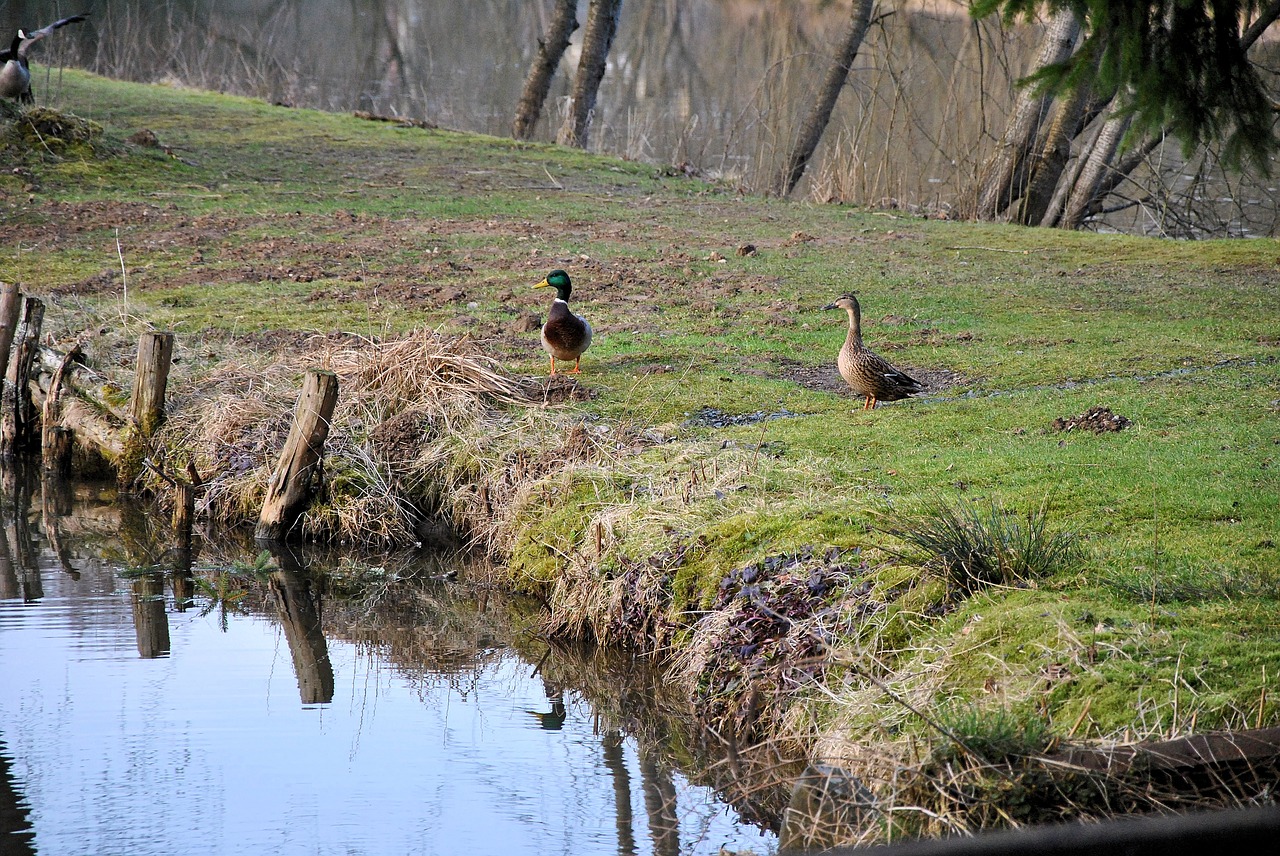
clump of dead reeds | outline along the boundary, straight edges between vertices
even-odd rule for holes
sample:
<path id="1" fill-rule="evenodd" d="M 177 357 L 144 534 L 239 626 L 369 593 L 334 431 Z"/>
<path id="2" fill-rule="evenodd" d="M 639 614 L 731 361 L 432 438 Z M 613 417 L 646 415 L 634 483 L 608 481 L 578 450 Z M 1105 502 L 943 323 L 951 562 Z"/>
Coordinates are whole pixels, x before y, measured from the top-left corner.
<path id="1" fill-rule="evenodd" d="M 325 339 L 269 362 L 229 364 L 208 375 L 173 401 L 166 426 L 156 440 L 172 461 L 189 457 L 203 477 L 202 512 L 211 519 L 234 524 L 251 521 L 258 512 L 265 488 L 292 421 L 301 375 L 310 366 L 325 366 L 339 376 L 339 397 L 326 444 L 323 491 L 300 522 L 304 534 L 313 539 L 384 545 L 412 543 L 422 516 L 446 503 L 443 497 L 457 484 L 443 485 L 440 479 L 458 476 L 450 449 L 462 437 L 493 439 L 510 417 L 509 408 L 530 403 L 522 383 L 465 341 L 420 331 L 388 342 L 351 337 L 335 343 Z"/>

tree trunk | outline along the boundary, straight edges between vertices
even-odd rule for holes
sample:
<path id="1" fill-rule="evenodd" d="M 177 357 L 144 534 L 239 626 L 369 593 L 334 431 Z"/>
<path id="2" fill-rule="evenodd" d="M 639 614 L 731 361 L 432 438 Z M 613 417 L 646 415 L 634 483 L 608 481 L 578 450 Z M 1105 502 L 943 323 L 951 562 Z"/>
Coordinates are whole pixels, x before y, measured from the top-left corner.
<path id="1" fill-rule="evenodd" d="M 1036 156 L 1030 159 L 1024 172 L 1026 190 L 1017 207 L 1016 221 L 1024 225 L 1038 225 L 1047 213 L 1055 195 L 1055 191 L 1070 161 L 1072 144 L 1084 123 L 1086 109 L 1090 104 L 1090 88 L 1082 83 L 1072 94 L 1058 105 L 1048 126 L 1042 135 Z"/>
<path id="2" fill-rule="evenodd" d="M 775 178 L 772 189 L 777 196 L 786 196 L 792 192 L 802 177 L 822 137 L 869 26 L 874 0 L 854 0 L 851 22 L 839 55 L 829 68 L 817 99 L 801 126 L 787 163 Z"/>
<path id="3" fill-rule="evenodd" d="M 586 149 L 591 120 L 594 112 L 599 86 L 605 73 L 608 55 L 615 37 L 622 0 L 590 0 L 581 56 L 573 86 L 569 110 L 557 137 L 557 143 Z"/>
<path id="4" fill-rule="evenodd" d="M 1024 187 L 1019 184 L 1028 155 L 1034 149 L 1043 119 L 1052 101 L 1052 97 L 1038 94 L 1025 86 L 1019 95 L 995 153 L 987 165 L 978 192 L 974 217 L 980 220 L 998 219 L 1023 193 Z M 1066 60 L 1075 48 L 1081 29 L 1081 23 L 1070 10 L 1064 9 L 1050 19 L 1032 71 Z"/>
<path id="5" fill-rule="evenodd" d="M 550 88 L 554 73 L 569 44 L 571 35 L 579 27 L 576 17 L 577 0 L 556 0 L 551 22 L 544 39 L 539 39 L 539 48 L 526 78 L 513 123 L 512 133 L 516 140 L 526 140 L 532 137 Z"/>
<path id="6" fill-rule="evenodd" d="M 1168 135 L 1159 133 L 1149 136 L 1114 165 L 1119 143 L 1131 122 L 1111 116 L 1102 126 L 1091 145 L 1086 145 L 1077 160 L 1061 171 L 1052 197 L 1041 212 L 1035 200 L 1024 200 L 1022 222 L 1046 227 L 1077 228 L 1100 207 L 1101 201 L 1129 176 Z M 1247 52 L 1265 31 L 1280 17 L 1280 0 L 1272 0 L 1247 27 L 1240 37 L 1240 46 Z M 1081 129 L 1108 106 L 1106 101 L 1094 99 L 1086 108 L 1078 124 Z M 1047 181 L 1047 174 L 1037 178 Z"/>
<path id="7" fill-rule="evenodd" d="M 1073 183 L 1061 216 L 1057 224 L 1060 229 L 1078 229 L 1086 218 L 1095 212 L 1102 183 L 1109 173 L 1112 161 L 1119 147 L 1120 142 L 1132 122 L 1132 114 L 1112 114 L 1105 121 L 1094 143 L 1090 148 L 1079 175 Z"/>

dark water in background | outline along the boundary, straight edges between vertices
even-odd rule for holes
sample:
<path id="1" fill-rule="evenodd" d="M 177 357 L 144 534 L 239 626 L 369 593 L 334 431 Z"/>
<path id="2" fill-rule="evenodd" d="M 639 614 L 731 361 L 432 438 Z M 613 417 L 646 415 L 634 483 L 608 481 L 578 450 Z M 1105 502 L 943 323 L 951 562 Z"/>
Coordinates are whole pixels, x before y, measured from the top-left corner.
<path id="1" fill-rule="evenodd" d="M 550 11 L 550 0 L 84 0 L 9 0 L 0 10 L 0 23 L 10 32 L 88 9 L 92 20 L 64 28 L 37 47 L 35 89 L 56 101 L 56 78 L 47 68 L 64 62 L 120 79 L 183 84 L 338 112 L 357 110 L 426 119 L 445 127 L 507 136 L 522 84 Z M 590 133 L 589 148 L 646 162 L 689 167 L 757 191 L 771 185 L 849 22 L 850 4 L 810 0 L 625 0 Z M 965 0 L 920 0 L 898 4 L 875 20 L 797 196 L 825 202 L 833 200 L 937 216 L 963 208 L 1005 124 L 1015 86 L 1037 48 L 1038 28 L 969 18 Z M 1231 175 L 1211 159 L 1184 159 L 1177 141 L 1169 141 L 1133 174 L 1141 182 L 1119 188 L 1132 204 L 1098 218 L 1095 229 L 1182 237 L 1275 235 L 1280 184 L 1257 173 Z M 579 29 L 555 78 L 536 138 L 552 141 L 562 119 L 583 33 Z M 1257 51 L 1264 75 L 1273 80 L 1278 42 L 1262 40 Z M 585 23 L 587 0 L 579 0 L 578 20 Z"/>
<path id="2" fill-rule="evenodd" d="M 773 853 L 776 837 L 741 819 L 708 785 L 717 765 L 710 757 L 689 771 L 672 762 L 672 746 L 681 747 L 685 765 L 699 754 L 679 725 L 664 721 L 656 681 L 636 668 L 614 669 L 512 634 L 517 605 L 461 594 L 456 584 L 378 588 L 358 602 L 319 592 L 321 587 L 343 588 L 342 581 L 422 571 L 412 563 L 329 556 L 312 563 L 332 573 L 327 584 L 311 570 L 252 572 L 253 550 L 199 545 L 192 576 L 173 572 L 186 558 L 171 551 L 156 520 L 86 494 L 73 501 L 36 490 L 34 501 L 0 493 L 5 532 L 0 540 L 0 853 L 109 854 L 715 854 L 721 849 Z"/>

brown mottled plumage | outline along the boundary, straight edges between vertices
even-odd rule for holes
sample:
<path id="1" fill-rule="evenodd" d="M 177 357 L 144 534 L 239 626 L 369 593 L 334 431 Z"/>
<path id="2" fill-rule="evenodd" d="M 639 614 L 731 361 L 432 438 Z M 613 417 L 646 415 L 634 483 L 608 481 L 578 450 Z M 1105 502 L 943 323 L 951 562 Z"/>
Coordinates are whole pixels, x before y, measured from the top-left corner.
<path id="1" fill-rule="evenodd" d="M 591 326 L 582 316 L 576 315 L 569 309 L 568 302 L 571 292 L 570 278 L 565 271 L 556 269 L 533 288 L 552 287 L 556 289 L 557 295 L 548 313 L 548 318 L 541 331 L 542 346 L 550 355 L 550 375 L 556 375 L 555 363 L 558 358 L 563 361 L 574 360 L 574 367 L 569 373 L 580 373 L 580 357 L 590 346 L 593 334 Z"/>
<path id="2" fill-rule="evenodd" d="M 860 305 L 854 295 L 844 295 L 823 309 L 844 309 L 848 314 L 849 328 L 846 340 L 839 353 L 837 362 L 840 373 L 854 392 L 865 397 L 864 410 L 873 409 L 878 401 L 896 401 L 921 392 L 925 389 L 920 382 L 894 367 L 882 357 L 865 347 L 862 338 Z"/>

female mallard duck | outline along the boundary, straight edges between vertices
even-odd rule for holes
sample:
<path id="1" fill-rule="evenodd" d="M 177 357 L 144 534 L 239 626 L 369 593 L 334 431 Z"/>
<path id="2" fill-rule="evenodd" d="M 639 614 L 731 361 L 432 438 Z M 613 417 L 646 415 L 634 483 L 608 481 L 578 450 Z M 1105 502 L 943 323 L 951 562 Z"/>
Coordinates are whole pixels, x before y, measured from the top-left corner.
<path id="1" fill-rule="evenodd" d="M 558 269 L 552 271 L 533 288 L 552 287 L 556 289 L 557 294 L 548 313 L 548 318 L 541 331 L 542 346 L 550 355 L 550 375 L 556 375 L 556 360 L 574 360 L 574 367 L 570 373 L 580 373 L 579 359 L 592 343 L 592 328 L 585 318 L 570 311 L 567 303 L 571 293 L 571 279 L 565 271 Z"/>
<path id="2" fill-rule="evenodd" d="M 27 55 L 32 45 L 63 26 L 85 20 L 85 14 L 79 14 L 64 18 L 42 28 L 32 31 L 18 29 L 9 49 L 0 50 L 0 97 L 13 98 L 23 102 L 31 102 L 33 98 L 31 93 L 29 63 Z"/>
<path id="3" fill-rule="evenodd" d="M 878 401 L 896 401 L 921 392 L 925 389 L 920 382 L 892 366 L 889 362 L 864 346 L 861 331 L 861 314 L 859 302 L 853 295 L 845 295 L 823 308 L 828 310 L 838 308 L 846 310 L 849 318 L 849 328 L 846 340 L 839 353 L 837 362 L 840 373 L 855 393 L 865 396 L 864 410 L 873 409 Z"/>

